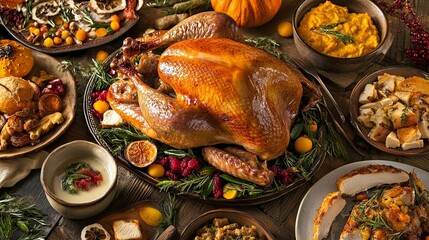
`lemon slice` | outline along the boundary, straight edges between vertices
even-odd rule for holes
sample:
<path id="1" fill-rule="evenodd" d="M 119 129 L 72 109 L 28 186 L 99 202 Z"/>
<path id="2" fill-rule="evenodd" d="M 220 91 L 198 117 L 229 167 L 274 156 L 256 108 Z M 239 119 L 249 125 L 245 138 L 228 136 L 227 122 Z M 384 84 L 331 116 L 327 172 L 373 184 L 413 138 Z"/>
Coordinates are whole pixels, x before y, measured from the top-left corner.
<path id="1" fill-rule="evenodd" d="M 46 24 L 48 21 L 49 17 L 51 17 L 56 15 L 60 13 L 61 9 L 60 4 L 56 1 L 42 1 L 44 2 L 40 2 L 34 6 L 33 7 L 31 11 L 32 15 L 32 19 L 36 21 L 41 24 Z"/>
<path id="2" fill-rule="evenodd" d="M 90 7 L 99 14 L 104 14 L 111 13 L 119 11 L 124 10 L 126 6 L 126 0 L 112 0 L 104 1 L 90 0 Z"/>
<path id="3" fill-rule="evenodd" d="M 98 223 L 94 223 L 83 228 L 82 232 L 81 233 L 81 240 L 109 240 L 111 239 L 110 235 L 107 231 L 102 225 Z"/>

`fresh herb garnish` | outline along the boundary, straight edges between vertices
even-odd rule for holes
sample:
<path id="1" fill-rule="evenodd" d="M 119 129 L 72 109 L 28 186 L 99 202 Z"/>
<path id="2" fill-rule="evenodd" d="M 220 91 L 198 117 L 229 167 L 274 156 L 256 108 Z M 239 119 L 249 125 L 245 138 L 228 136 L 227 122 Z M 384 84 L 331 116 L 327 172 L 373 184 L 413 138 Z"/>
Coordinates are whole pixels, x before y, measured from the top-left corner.
<path id="1" fill-rule="evenodd" d="M 61 2 L 60 0 L 61 14 L 61 15 L 64 21 L 67 22 L 72 22 L 74 19 L 74 15 L 71 8 L 67 8 L 62 0 Z"/>
<path id="2" fill-rule="evenodd" d="M 187 13 L 194 14 L 198 12 L 206 11 L 210 9 L 211 5 L 209 0 L 156 0 L 148 3 L 147 4 L 148 7 L 159 8 L 161 7 L 165 9 L 163 9 L 164 14 L 169 15 L 184 13 Z"/>
<path id="3" fill-rule="evenodd" d="M 57 69 L 61 72 L 70 71 L 72 74 L 74 76 L 80 80 L 88 80 L 92 73 L 90 67 L 87 65 L 82 64 L 81 62 L 76 59 L 72 59 L 68 60 L 63 60 L 57 67 Z"/>
<path id="4" fill-rule="evenodd" d="M 337 22 L 339 23 L 334 23 L 326 25 L 315 27 L 311 28 L 310 30 L 320 34 L 332 35 L 345 44 L 350 44 L 355 43 L 352 37 L 341 32 L 342 31 L 334 30 L 333 28 L 344 23 L 345 22 Z"/>
<path id="5" fill-rule="evenodd" d="M 161 189 L 160 190 L 168 192 L 172 187 L 183 192 L 192 192 L 200 195 L 206 197 L 210 195 L 212 191 L 213 174 L 218 170 L 213 167 L 206 166 L 201 168 L 197 173 L 192 174 L 185 178 L 181 179 L 177 181 L 171 180 L 164 180 L 157 183 L 157 187 Z"/>
<path id="6" fill-rule="evenodd" d="M 34 240 L 39 239 L 43 239 L 42 229 L 46 224 L 44 218 L 45 214 L 41 211 L 33 204 L 28 204 L 27 199 L 23 198 L 14 197 L 6 193 L 4 193 L 0 198 L 0 240 L 7 240 L 11 239 L 12 235 L 20 235 L 19 239 Z"/>
<path id="7" fill-rule="evenodd" d="M 176 213 L 175 215 L 176 210 L 175 206 L 177 205 L 176 200 L 177 202 L 175 195 L 169 194 L 167 194 L 165 199 L 162 202 L 161 208 L 161 212 L 163 216 L 163 219 L 159 225 L 156 229 L 156 234 L 154 238 L 155 240 L 160 235 L 162 231 L 164 231 L 167 227 L 172 226 L 170 225 L 175 226 L 176 220 Z"/>
<path id="8" fill-rule="evenodd" d="M 64 176 L 61 181 L 62 189 L 72 194 L 77 194 L 81 190 L 85 189 L 88 190 L 87 186 L 92 185 L 98 185 L 102 178 L 100 173 L 96 170 L 92 169 L 90 165 L 84 162 L 76 162 L 78 163 L 73 163 L 66 167 Z M 87 180 L 84 186 L 78 186 L 75 182 L 83 179 Z"/>
<path id="9" fill-rule="evenodd" d="M 115 156 L 121 156 L 125 149 L 128 144 L 134 141 L 141 140 L 149 140 L 151 139 L 137 129 L 130 125 L 128 125 L 125 127 L 103 128 L 99 130 L 99 134 L 105 138 L 110 143 L 112 154 Z"/>
<path id="10" fill-rule="evenodd" d="M 286 62 L 293 64 L 290 58 L 290 57 L 278 50 L 279 49 L 280 45 L 277 41 L 271 38 L 267 37 L 253 37 L 251 38 L 245 38 L 245 42 L 251 45 L 267 52 L 273 55 L 279 59 Z"/>
<path id="11" fill-rule="evenodd" d="M 95 89 L 98 90 L 106 89 L 118 79 L 114 77 L 107 73 L 103 63 L 99 62 L 95 61 L 97 60 L 92 59 L 94 67 L 91 67 L 91 73 L 92 71 L 94 75 L 93 76 L 97 79 Z"/>
<path id="12" fill-rule="evenodd" d="M 32 20 L 32 7 L 33 1 L 31 0 L 27 1 L 26 0 L 25 7 L 26 11 L 25 12 L 25 18 L 21 26 L 21 29 L 25 29 L 26 27 L 26 26 L 30 20 L 31 18 Z"/>
<path id="13" fill-rule="evenodd" d="M 175 156 L 181 158 L 187 157 L 196 158 L 195 154 L 193 153 L 192 149 L 188 149 L 187 151 L 178 149 L 169 149 L 162 152 L 166 155 L 168 155 Z"/>
<path id="14" fill-rule="evenodd" d="M 406 106 L 402 109 L 401 120 L 401 125 L 405 125 L 407 117 L 408 109 L 408 107 Z"/>

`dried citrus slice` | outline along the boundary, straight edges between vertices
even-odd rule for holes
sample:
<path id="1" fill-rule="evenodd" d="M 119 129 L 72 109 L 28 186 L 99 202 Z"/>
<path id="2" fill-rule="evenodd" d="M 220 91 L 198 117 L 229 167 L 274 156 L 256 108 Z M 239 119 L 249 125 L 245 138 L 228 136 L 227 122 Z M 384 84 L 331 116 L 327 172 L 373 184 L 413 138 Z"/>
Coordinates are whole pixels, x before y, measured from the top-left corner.
<path id="1" fill-rule="evenodd" d="M 110 240 L 110 235 L 107 231 L 102 225 L 98 223 L 94 223 L 83 228 L 83 229 L 81 232 L 81 240 Z"/>
<path id="2" fill-rule="evenodd" d="M 61 8 L 60 4 L 56 1 L 44 1 L 38 3 L 34 6 L 33 6 L 31 11 L 32 15 L 32 19 L 36 21 L 41 24 L 45 24 L 48 23 L 49 18 L 55 16 L 59 14 L 61 10 Z"/>
<path id="3" fill-rule="evenodd" d="M 110 0 L 104 1 L 98 0 L 100 1 L 94 0 L 90 0 L 90 5 L 91 9 L 92 9 L 98 13 L 101 14 L 113 13 L 119 11 L 124 10 L 126 6 L 126 0 Z"/>
<path id="4" fill-rule="evenodd" d="M 129 144 L 126 149 L 125 152 L 125 158 L 131 163 L 135 166 L 140 167 L 144 167 L 148 166 L 153 163 L 156 159 L 157 153 L 157 149 L 156 145 L 148 140 L 141 140 L 139 141 L 135 141 Z"/>

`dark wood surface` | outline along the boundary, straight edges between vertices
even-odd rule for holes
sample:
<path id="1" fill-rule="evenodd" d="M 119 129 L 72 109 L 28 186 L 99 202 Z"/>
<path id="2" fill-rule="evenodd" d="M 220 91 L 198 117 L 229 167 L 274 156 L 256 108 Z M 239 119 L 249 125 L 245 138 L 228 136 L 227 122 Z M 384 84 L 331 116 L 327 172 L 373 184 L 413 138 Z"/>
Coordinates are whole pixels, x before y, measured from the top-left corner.
<path id="1" fill-rule="evenodd" d="M 94 222 L 102 215 L 120 209 L 126 208 L 137 202 L 148 199 L 156 203 L 162 200 L 165 195 L 124 168 L 119 165 L 118 191 L 111 205 L 100 215 L 90 219 L 76 221 L 64 218 L 57 214 L 50 206 L 45 197 L 39 181 L 40 170 L 33 170 L 31 174 L 12 188 L 5 188 L 0 190 L 27 196 L 32 196 L 33 201 L 48 215 L 48 220 L 51 224 L 50 228 L 46 230 L 47 239 L 57 240 L 72 239 L 79 239 L 81 229 L 86 225 Z M 277 239 L 295 239 L 295 221 L 299 205 L 303 197 L 312 184 L 329 172 L 347 163 L 340 159 L 327 157 L 323 165 L 310 182 L 278 199 L 261 205 L 249 207 L 233 207 L 235 208 L 250 213 L 263 222 Z M 407 46 L 409 38 L 403 34 L 404 26 L 399 24 L 397 20 L 390 18 L 390 23 L 394 25 L 393 30 L 395 35 L 395 39 L 386 59 L 379 65 L 375 65 L 364 72 L 357 72 L 338 74 L 326 73 L 322 74 L 329 77 L 325 81 L 344 112 L 349 117 L 348 97 L 355 82 L 362 76 L 380 67 L 398 64 L 403 64 L 400 50 Z M 141 13 L 140 21 L 128 34 L 111 43 L 91 49 L 71 54 L 54 56 L 60 60 L 74 58 L 84 62 L 88 62 L 95 57 L 96 52 L 101 49 L 112 52 L 120 47 L 125 36 L 137 37 L 148 28 L 152 26 L 152 20 L 156 13 L 149 9 L 143 9 Z M 268 25 L 251 29 L 244 29 L 246 36 L 268 36 L 279 40 L 285 53 L 296 53 L 292 38 L 285 39 L 278 37 L 276 27 L 279 22 L 285 20 L 290 20 L 298 1 L 285 1 L 279 13 Z M 60 145 L 76 139 L 95 141 L 88 129 L 84 117 L 82 107 L 82 99 L 85 81 L 80 81 L 78 85 L 78 96 L 76 117 L 72 125 L 60 139 L 45 149 L 49 151 Z M 350 144 L 345 144 L 351 156 L 351 162 L 356 161 L 373 159 L 388 160 L 402 162 L 429 171 L 429 156 L 404 157 L 386 154 L 373 148 L 364 151 L 364 155 L 359 155 Z M 209 210 L 219 208 L 219 206 L 211 205 L 180 197 L 177 215 L 177 228 L 181 232 L 187 224 L 201 214 Z M 356 132 L 348 122 L 341 126 L 346 130 L 349 141 L 353 141 Z M 2 37 L 9 38 L 5 30 L 0 28 Z M 427 9 L 427 4 L 420 4 L 419 8 Z M 342 139 L 347 143 L 346 139 Z"/>

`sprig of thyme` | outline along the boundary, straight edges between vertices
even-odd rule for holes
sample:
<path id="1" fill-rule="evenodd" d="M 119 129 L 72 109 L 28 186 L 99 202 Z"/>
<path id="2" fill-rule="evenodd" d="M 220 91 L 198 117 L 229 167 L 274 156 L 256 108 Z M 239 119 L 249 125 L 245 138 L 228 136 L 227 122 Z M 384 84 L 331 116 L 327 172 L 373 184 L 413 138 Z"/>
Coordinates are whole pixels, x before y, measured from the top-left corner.
<path id="1" fill-rule="evenodd" d="M 41 211 L 33 204 L 28 204 L 25 198 L 14 197 L 6 193 L 4 193 L 0 198 L 0 240 L 7 240 L 11 239 L 12 234 L 19 234 L 21 239 L 43 239 L 42 229 L 46 224 L 44 218 L 45 214 Z"/>
<path id="2" fill-rule="evenodd" d="M 25 14 L 25 18 L 21 26 L 21 29 L 25 29 L 26 27 L 26 26 L 30 20 L 31 18 L 32 20 L 32 16 L 31 11 L 32 13 L 32 7 L 33 1 L 31 0 L 30 1 L 26 1 L 25 6 L 26 11 Z"/>
<path id="3" fill-rule="evenodd" d="M 155 1 L 151 1 L 146 4 L 149 7 L 157 8 L 158 7 L 168 7 L 178 3 L 184 2 L 189 0 L 153 0 Z"/>
<path id="4" fill-rule="evenodd" d="M 341 32 L 342 31 L 334 30 L 333 28 L 344 23 L 345 22 L 337 22 L 339 23 L 334 23 L 326 25 L 315 27 L 311 28 L 310 30 L 320 34 L 332 35 L 345 44 L 350 44 L 355 43 L 352 37 Z"/>

